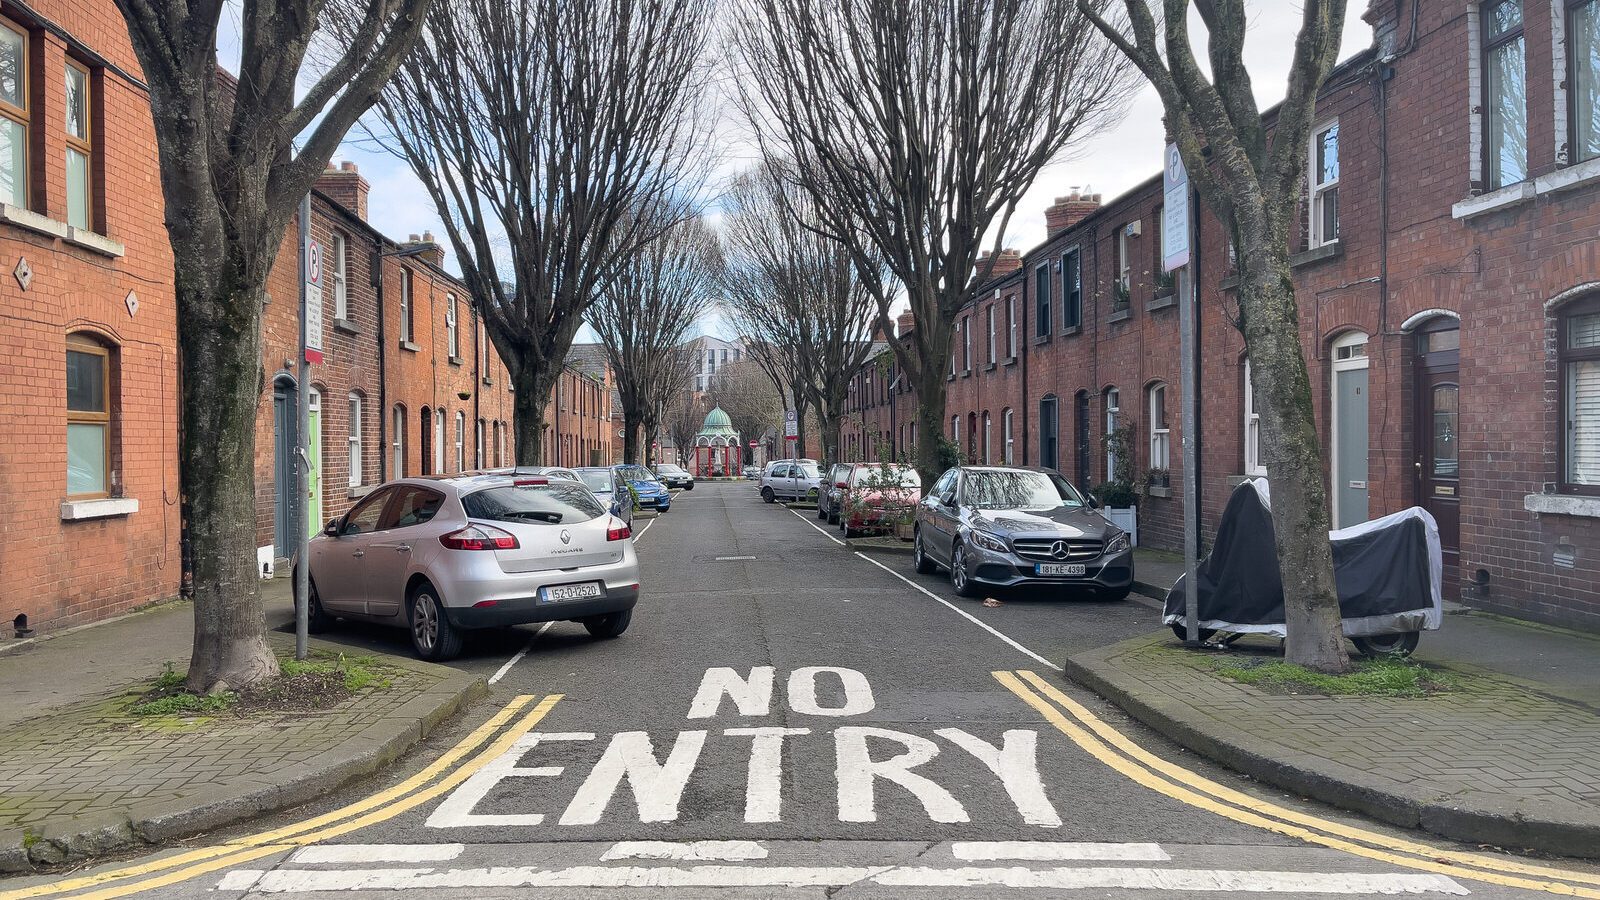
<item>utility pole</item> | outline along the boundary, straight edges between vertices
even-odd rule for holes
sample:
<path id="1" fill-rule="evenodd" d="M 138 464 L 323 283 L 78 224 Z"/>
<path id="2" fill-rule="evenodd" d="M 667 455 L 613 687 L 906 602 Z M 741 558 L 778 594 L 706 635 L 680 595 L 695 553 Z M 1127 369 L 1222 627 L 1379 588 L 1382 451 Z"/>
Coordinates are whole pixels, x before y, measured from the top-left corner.
<path id="1" fill-rule="evenodd" d="M 1180 334 L 1180 376 L 1184 518 L 1184 541 L 1186 645 L 1199 645 L 1199 622 L 1197 583 L 1198 505 L 1196 412 L 1197 388 L 1194 365 L 1196 357 L 1195 306 L 1197 290 L 1189 271 L 1177 273 Z M 1163 179 L 1164 202 L 1161 229 L 1164 271 L 1171 273 L 1190 265 L 1192 220 L 1188 177 L 1179 152 L 1173 143 L 1166 146 Z"/>
<path id="2" fill-rule="evenodd" d="M 299 211 L 301 293 L 300 298 L 300 343 L 297 365 L 296 483 L 294 493 L 294 509 L 291 519 L 295 534 L 296 558 L 294 591 L 296 611 L 296 659 L 305 660 L 308 653 L 309 576 L 310 497 L 309 493 L 311 461 L 307 444 L 310 434 L 310 364 L 322 362 L 322 271 L 321 249 L 311 237 L 311 200 L 309 192 L 302 200 Z"/>

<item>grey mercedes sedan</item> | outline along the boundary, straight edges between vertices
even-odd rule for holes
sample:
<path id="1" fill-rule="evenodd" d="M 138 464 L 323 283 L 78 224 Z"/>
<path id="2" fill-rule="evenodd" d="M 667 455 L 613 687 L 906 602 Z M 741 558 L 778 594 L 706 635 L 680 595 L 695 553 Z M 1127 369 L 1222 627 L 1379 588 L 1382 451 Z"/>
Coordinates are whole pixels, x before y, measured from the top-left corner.
<path id="1" fill-rule="evenodd" d="M 1124 599 L 1132 589 L 1134 563 L 1128 535 L 1097 513 L 1094 505 L 1054 470 L 1010 467 L 958 467 L 946 470 L 917 508 L 914 538 L 914 566 L 920 574 L 948 568 L 955 591 L 962 596 L 978 596 L 993 587 L 1043 588 L 1071 592 L 1082 589 L 1110 599 Z"/>

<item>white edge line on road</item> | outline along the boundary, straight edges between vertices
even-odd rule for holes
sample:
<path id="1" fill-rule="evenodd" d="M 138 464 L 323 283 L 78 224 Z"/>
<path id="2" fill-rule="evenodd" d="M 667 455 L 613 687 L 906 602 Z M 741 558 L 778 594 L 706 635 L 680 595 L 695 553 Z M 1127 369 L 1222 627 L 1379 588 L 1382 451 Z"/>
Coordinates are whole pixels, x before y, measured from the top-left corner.
<path id="1" fill-rule="evenodd" d="M 952 855 L 958 859 L 968 861 L 1020 860 L 1031 861 L 1091 860 L 1106 861 L 1170 861 L 1171 857 L 1156 843 L 1116 843 L 1021 841 L 956 841 L 951 846 Z"/>
<path id="2" fill-rule="evenodd" d="M 454 860 L 465 851 L 465 845 L 458 843 L 438 844 L 327 844 L 302 847 L 291 856 L 290 861 L 299 864 L 391 862 L 404 863 L 416 863 Z"/>
<path id="3" fill-rule="evenodd" d="M 1055 671 L 1062 671 L 1062 666 L 1054 663 L 962 609 L 933 593 L 860 551 L 856 551 L 855 555 L 888 573 L 919 592 L 936 601 L 1043 665 Z"/>
<path id="4" fill-rule="evenodd" d="M 635 544 L 635 546 L 645 533 L 654 523 L 657 520 L 653 518 L 646 521 L 646 525 L 633 535 L 632 539 Z"/>
<path id="5" fill-rule="evenodd" d="M 804 522 L 837 545 L 844 545 L 844 541 L 833 536 L 808 520 L 806 516 L 791 508 L 789 511 L 794 514 Z"/>
<path id="6" fill-rule="evenodd" d="M 506 662 L 494 675 L 489 678 L 487 683 L 491 685 L 496 683 L 500 680 L 531 650 L 535 643 L 548 629 L 552 627 L 555 623 L 551 621 L 543 624 L 524 647 Z"/>

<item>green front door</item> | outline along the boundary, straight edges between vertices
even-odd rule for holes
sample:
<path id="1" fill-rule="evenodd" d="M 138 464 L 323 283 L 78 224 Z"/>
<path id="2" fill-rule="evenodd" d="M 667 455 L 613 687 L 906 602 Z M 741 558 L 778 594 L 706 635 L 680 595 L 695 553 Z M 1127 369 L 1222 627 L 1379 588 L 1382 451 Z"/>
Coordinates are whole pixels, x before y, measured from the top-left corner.
<path id="1" fill-rule="evenodd" d="M 322 529 L 322 504 L 320 470 L 320 447 L 321 441 L 320 418 L 320 393 L 313 389 L 309 394 L 308 415 L 308 432 L 307 455 L 309 469 L 307 477 L 307 488 L 309 492 L 307 507 L 307 523 L 308 535 L 315 536 Z"/>

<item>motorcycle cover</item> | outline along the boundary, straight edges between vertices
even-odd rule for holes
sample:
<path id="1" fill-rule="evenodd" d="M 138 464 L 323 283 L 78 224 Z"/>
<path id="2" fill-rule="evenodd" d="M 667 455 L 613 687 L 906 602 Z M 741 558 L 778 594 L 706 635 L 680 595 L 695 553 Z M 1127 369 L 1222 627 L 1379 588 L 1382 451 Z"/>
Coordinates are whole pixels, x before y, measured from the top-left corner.
<path id="1" fill-rule="evenodd" d="M 1345 636 L 1358 637 L 1439 628 L 1442 620 L 1442 559 L 1437 524 L 1431 515 L 1419 506 L 1357 525 L 1329 532 Z M 1283 590 L 1278 567 L 1267 480 L 1253 479 L 1236 486 L 1223 513 L 1212 550 L 1196 569 L 1200 627 L 1219 631 L 1285 636 Z M 1163 623 L 1185 626 L 1185 577 L 1180 577 L 1166 597 Z"/>

